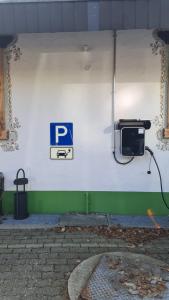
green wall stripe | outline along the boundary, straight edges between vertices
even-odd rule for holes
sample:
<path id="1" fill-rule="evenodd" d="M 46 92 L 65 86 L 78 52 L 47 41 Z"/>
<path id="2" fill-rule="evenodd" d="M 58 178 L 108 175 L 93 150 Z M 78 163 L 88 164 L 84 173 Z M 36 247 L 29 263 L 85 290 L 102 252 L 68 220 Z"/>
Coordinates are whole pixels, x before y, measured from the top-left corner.
<path id="1" fill-rule="evenodd" d="M 28 193 L 28 208 L 30 213 L 54 213 L 77 212 L 87 212 L 87 210 L 90 212 L 98 212 L 115 214 L 128 215 L 145 215 L 148 208 L 152 208 L 156 215 L 168 215 L 168 211 L 165 207 L 162 201 L 160 193 L 152 192 L 100 192 L 68 191 L 32 191 Z M 8 191 L 4 193 L 2 205 L 4 214 L 8 214 L 13 213 L 14 207 L 14 203 L 13 196 L 14 192 Z M 166 200 L 167 200 L 169 204 L 169 193 L 165 193 Z"/>

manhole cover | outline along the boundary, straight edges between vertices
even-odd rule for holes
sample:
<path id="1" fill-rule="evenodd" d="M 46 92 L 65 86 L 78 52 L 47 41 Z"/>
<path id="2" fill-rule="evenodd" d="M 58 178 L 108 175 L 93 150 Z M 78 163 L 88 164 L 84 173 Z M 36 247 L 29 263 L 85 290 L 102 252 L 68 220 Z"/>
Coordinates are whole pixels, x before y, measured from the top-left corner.
<path id="1" fill-rule="evenodd" d="M 69 279 L 68 285 L 68 289 L 70 300 L 104 300 L 138 300 L 143 299 L 147 300 L 151 299 L 162 299 L 164 300 L 169 299 L 169 266 L 163 262 L 144 255 L 135 254 L 120 252 L 114 253 L 105 253 L 94 256 L 84 261 L 79 265 L 76 268 L 72 273 Z"/>

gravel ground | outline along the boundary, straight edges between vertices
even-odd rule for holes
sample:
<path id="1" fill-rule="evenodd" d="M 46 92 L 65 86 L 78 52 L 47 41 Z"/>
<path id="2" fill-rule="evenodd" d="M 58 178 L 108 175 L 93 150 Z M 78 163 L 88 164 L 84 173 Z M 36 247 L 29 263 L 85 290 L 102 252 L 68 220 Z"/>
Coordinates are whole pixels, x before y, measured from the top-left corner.
<path id="1" fill-rule="evenodd" d="M 155 258 L 160 259 L 169 264 L 169 241 L 168 236 L 146 241 L 136 245 L 129 243 L 127 240 L 115 238 L 108 238 L 88 232 L 83 232 L 82 228 L 80 232 L 66 232 L 63 227 L 63 231 L 59 232 L 50 229 L 16 230 L 0 230 L 0 300 L 16 300 L 27 299 L 32 300 L 47 299 L 64 300 L 68 299 L 67 295 L 67 281 L 72 270 L 83 260 L 93 255 L 105 252 L 122 251 L 145 254 Z"/>

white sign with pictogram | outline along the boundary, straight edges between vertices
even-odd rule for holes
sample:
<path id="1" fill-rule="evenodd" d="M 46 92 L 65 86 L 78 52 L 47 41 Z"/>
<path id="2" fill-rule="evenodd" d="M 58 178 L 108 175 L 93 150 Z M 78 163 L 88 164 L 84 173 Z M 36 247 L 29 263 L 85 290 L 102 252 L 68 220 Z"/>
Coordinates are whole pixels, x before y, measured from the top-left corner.
<path id="1" fill-rule="evenodd" d="M 73 147 L 51 147 L 50 150 L 50 158 L 53 160 L 72 160 L 73 158 Z"/>

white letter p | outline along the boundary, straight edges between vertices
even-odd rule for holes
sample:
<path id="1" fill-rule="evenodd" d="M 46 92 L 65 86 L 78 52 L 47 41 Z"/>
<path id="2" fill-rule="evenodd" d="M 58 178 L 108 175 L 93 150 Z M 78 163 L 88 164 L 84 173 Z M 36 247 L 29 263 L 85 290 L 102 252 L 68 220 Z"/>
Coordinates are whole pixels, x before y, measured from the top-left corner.
<path id="1" fill-rule="evenodd" d="M 61 137 L 62 135 L 62 137 L 67 135 L 68 131 L 66 127 L 64 126 L 56 126 L 56 132 L 55 130 L 56 138 L 56 142 L 58 145 L 59 141 L 59 137 Z M 62 130 L 62 132 L 59 131 Z"/>

